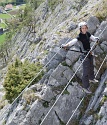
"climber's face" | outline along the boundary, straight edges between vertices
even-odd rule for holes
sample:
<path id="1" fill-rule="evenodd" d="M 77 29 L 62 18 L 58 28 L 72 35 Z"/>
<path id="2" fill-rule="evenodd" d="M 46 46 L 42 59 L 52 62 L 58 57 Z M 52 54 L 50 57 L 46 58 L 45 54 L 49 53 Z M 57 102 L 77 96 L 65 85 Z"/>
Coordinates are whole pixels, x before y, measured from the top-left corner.
<path id="1" fill-rule="evenodd" d="M 84 34 L 86 34 L 86 33 L 88 29 L 88 27 L 86 26 L 82 26 L 81 28 L 81 32 Z"/>

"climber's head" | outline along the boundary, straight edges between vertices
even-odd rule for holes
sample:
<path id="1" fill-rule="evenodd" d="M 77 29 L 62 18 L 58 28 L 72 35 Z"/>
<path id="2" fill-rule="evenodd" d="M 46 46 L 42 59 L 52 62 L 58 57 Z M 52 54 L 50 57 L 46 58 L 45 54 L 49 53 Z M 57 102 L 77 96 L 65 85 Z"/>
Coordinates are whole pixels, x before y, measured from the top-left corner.
<path id="1" fill-rule="evenodd" d="M 80 30 L 80 32 L 82 32 L 83 34 L 87 34 L 86 33 L 88 29 L 87 23 L 85 22 L 80 22 L 78 25 L 78 26 Z"/>

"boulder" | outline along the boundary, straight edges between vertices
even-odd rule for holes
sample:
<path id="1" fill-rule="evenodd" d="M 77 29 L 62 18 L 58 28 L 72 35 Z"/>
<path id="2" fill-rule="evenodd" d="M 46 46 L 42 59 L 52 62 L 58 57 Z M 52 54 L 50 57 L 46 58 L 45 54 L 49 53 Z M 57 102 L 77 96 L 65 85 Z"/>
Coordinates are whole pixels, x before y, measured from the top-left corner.
<path id="1" fill-rule="evenodd" d="M 100 46 L 97 46 L 95 50 L 94 49 L 94 53 L 97 55 L 100 55 L 104 53 L 103 48 L 102 50 Z"/>
<path id="2" fill-rule="evenodd" d="M 8 118 L 7 123 L 6 121 L 6 125 L 19 125 L 21 122 L 22 124 L 22 122 L 26 115 L 27 111 L 26 110 L 22 110 L 24 109 L 24 105 L 19 104 L 16 108 L 15 107 L 12 113 L 11 111 L 11 114 Z"/>
<path id="3" fill-rule="evenodd" d="M 48 63 L 48 64 L 46 68 L 49 69 L 47 70 L 53 69 L 57 67 L 59 63 L 63 61 L 63 57 L 57 53 L 55 52 L 50 52 L 47 56 L 45 60 L 44 61 L 44 65 L 46 65 Z M 49 63 L 47 62 L 51 62 Z"/>
<path id="4" fill-rule="evenodd" d="M 71 66 L 76 62 L 80 55 L 81 54 L 76 52 L 70 51 L 69 50 L 66 56 L 66 61 L 67 65 Z"/>
<path id="5" fill-rule="evenodd" d="M 88 30 L 91 34 L 95 33 L 96 30 L 100 24 L 100 23 L 97 17 L 93 16 L 91 16 L 88 21 L 87 23 L 89 28 Z"/>
<path id="6" fill-rule="evenodd" d="M 47 84 L 49 78 L 53 71 L 53 69 L 51 69 L 46 73 L 45 74 L 39 82 L 41 84 Z"/>
<path id="7" fill-rule="evenodd" d="M 53 69 L 55 69 L 59 64 L 60 63 L 63 61 L 66 56 L 67 52 L 68 51 L 64 51 L 66 50 L 60 48 L 61 45 L 66 43 L 70 41 L 72 39 L 70 38 L 65 38 L 63 39 L 62 39 L 59 41 L 59 45 L 54 47 L 55 48 L 52 48 L 50 52 L 48 54 L 44 60 L 43 64 L 44 63 L 45 66 L 50 60 L 50 62 L 47 66 L 47 68 L 48 70 Z"/>
<path id="8" fill-rule="evenodd" d="M 57 116 L 56 112 L 52 111 L 51 111 L 47 118 L 44 122 L 43 125 L 61 125 L 61 123 L 58 116 Z M 38 123 L 38 125 L 39 125 L 39 124 Z"/>
<path id="9" fill-rule="evenodd" d="M 48 84 L 49 85 L 50 85 L 54 86 L 52 85 L 56 86 L 57 84 L 57 86 L 60 85 L 64 85 L 69 81 L 73 74 L 72 70 L 66 66 L 62 66 L 60 63 L 57 68 L 54 70 L 49 79 Z"/>
<path id="10" fill-rule="evenodd" d="M 93 119 L 93 116 L 92 115 L 88 117 L 84 122 L 85 125 L 90 125 Z"/>
<path id="11" fill-rule="evenodd" d="M 101 45 L 100 45 L 103 51 L 107 53 L 107 42 L 105 40 L 104 43 L 103 41 Z"/>
<path id="12" fill-rule="evenodd" d="M 51 88 L 47 86 L 45 86 L 41 89 L 43 90 L 40 92 L 42 100 L 49 101 L 47 102 L 51 101 L 52 98 L 54 98 L 54 93 L 53 93 Z"/>
<path id="13" fill-rule="evenodd" d="M 71 23 L 67 30 L 69 31 L 67 32 L 69 32 L 77 28 L 77 25 L 73 22 L 71 22 Z"/>
<path id="14" fill-rule="evenodd" d="M 98 114 L 99 117 L 101 117 L 100 120 L 99 118 L 95 125 L 107 125 L 107 102 L 106 100 L 100 109 L 99 113 Z"/>
<path id="15" fill-rule="evenodd" d="M 73 67 L 73 71 L 76 72 L 77 68 L 80 66 L 81 62 L 79 59 L 74 65 Z M 81 66 L 76 74 L 81 80 L 82 78 L 82 71 L 83 73 L 82 64 Z"/>
<path id="16" fill-rule="evenodd" d="M 101 42 L 106 41 L 107 41 L 107 21 L 103 21 L 97 30 L 95 34 L 95 36 L 99 37 Z"/>
<path id="17" fill-rule="evenodd" d="M 75 108 L 76 108 L 80 101 L 80 95 L 81 97 L 83 93 L 82 92 L 80 89 L 73 86 L 69 85 L 67 89 L 63 94 L 60 99 L 57 103 L 54 109 L 55 110 L 57 115 L 58 115 L 60 120 L 61 120 L 65 125 L 72 114 Z M 78 117 L 79 114 L 79 110 L 77 110 L 76 115 L 75 113 L 74 117 Z"/>
<path id="18" fill-rule="evenodd" d="M 23 121 L 20 125 L 39 125 L 41 121 L 41 119 L 44 113 L 45 115 L 47 111 L 48 109 L 49 108 L 45 108 L 40 101 L 36 100 L 31 106 L 30 110 L 29 110 L 25 116 L 24 120 Z"/>

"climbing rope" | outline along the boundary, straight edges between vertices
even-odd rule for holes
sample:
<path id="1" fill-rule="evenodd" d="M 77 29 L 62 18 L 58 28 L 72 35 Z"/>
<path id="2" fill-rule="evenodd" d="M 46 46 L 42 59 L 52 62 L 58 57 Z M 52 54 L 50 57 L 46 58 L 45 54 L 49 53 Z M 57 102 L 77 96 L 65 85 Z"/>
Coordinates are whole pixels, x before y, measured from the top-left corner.
<path id="1" fill-rule="evenodd" d="M 39 71 L 36 75 L 31 81 L 25 88 L 18 96 L 16 99 L 15 97 L 15 99 L 11 104 L 10 106 L 6 108 L 6 109 L 1 115 L 0 119 L 4 118 L 3 117 L 3 114 L 12 107 L 13 104 L 20 98 L 23 93 L 32 83 L 40 74 L 44 69 L 44 67 L 45 69 L 48 65 L 54 58 L 58 53 L 55 53 L 55 54 L 47 63 L 40 71 L 40 73 Z M 71 39 L 70 37 L 69 39 L 65 41 L 65 44 Z M 81 4 L 81 5 L 85 5 L 86 2 L 83 3 L 85 4 Z M 73 36 L 76 32 L 76 31 L 73 33 Z M 71 19 L 73 17 L 72 15 Z M 75 14 L 76 14 L 76 13 L 75 12 Z"/>
<path id="2" fill-rule="evenodd" d="M 76 112 L 83 101 L 85 97 L 83 97 L 80 102 L 77 106 L 73 113 L 69 119 L 66 125 L 69 125 L 69 123 L 73 117 Z M 95 76 L 95 78 L 96 78 L 98 74 L 104 63 L 107 57 L 107 55 L 106 55 L 99 68 Z"/>

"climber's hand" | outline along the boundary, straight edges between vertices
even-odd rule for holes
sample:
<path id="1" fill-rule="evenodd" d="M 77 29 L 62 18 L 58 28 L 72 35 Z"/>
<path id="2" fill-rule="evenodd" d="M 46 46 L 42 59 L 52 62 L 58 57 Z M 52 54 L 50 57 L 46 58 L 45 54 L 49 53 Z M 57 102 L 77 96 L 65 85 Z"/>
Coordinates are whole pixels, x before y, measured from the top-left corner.
<path id="1" fill-rule="evenodd" d="M 62 48 L 66 50 L 68 50 L 68 45 L 62 44 L 60 48 Z"/>
<path id="2" fill-rule="evenodd" d="M 95 43 L 98 44 L 99 44 L 99 37 L 96 37 L 97 42 Z"/>

